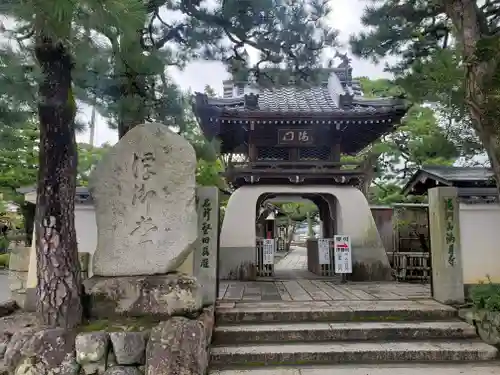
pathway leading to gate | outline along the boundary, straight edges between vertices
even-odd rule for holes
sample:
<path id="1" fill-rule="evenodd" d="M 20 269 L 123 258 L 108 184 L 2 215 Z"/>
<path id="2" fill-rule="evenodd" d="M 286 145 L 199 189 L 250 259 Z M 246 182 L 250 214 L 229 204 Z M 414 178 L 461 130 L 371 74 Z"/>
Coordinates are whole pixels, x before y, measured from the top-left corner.
<path id="1" fill-rule="evenodd" d="M 352 283 L 342 284 L 326 280 L 272 280 L 251 282 L 231 281 L 221 282 L 216 309 L 216 323 L 210 354 L 210 375 L 380 375 L 396 372 L 407 375 L 500 375 L 500 366 L 495 361 L 498 353 L 497 349 L 480 341 L 476 334 L 475 327 L 459 320 L 455 309 L 437 302 L 431 298 L 429 286 L 420 284 L 384 283 Z"/>
<path id="2" fill-rule="evenodd" d="M 290 251 L 286 256 L 278 261 L 275 265 L 275 270 L 307 270 L 307 249 L 304 247 L 295 246 L 291 246 Z"/>
<path id="3" fill-rule="evenodd" d="M 274 278 L 283 280 L 284 279 L 292 280 L 301 279 L 315 279 L 322 278 L 308 271 L 307 266 L 307 248 L 303 247 L 295 246 L 291 246 L 291 250 L 285 257 L 281 259 L 276 263 L 274 268 L 275 274 Z"/>
<path id="4" fill-rule="evenodd" d="M 394 301 L 427 299 L 431 298 L 430 286 L 426 284 L 407 284 L 392 282 L 379 283 L 373 282 L 356 282 L 344 284 L 340 284 L 336 281 L 324 280 L 312 280 L 299 279 L 295 280 L 253 281 L 219 281 L 219 300 L 230 302 L 245 301 L 286 301 L 295 302 L 318 301 L 332 302 L 345 301 Z"/>
<path id="5" fill-rule="evenodd" d="M 473 326 L 459 320 L 455 309 L 432 300 L 430 285 L 389 282 L 349 282 L 343 285 L 338 278 L 319 278 L 307 271 L 307 250 L 302 247 L 294 247 L 290 253 L 275 264 L 275 277 L 257 281 L 220 281 L 216 311 L 217 324 L 214 333 L 210 356 L 211 366 L 210 375 L 314 375 L 327 374 L 350 375 L 381 375 L 393 372 L 410 375 L 451 375 L 455 374 L 474 375 L 500 375 L 499 362 L 490 362 L 497 358 L 498 350 L 480 341 Z"/>

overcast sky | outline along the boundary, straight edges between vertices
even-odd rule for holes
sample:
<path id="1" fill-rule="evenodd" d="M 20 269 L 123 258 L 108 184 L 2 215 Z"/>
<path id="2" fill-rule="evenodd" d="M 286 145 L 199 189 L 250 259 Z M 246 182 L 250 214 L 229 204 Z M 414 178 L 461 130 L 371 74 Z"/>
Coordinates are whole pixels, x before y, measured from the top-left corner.
<path id="1" fill-rule="evenodd" d="M 222 91 L 222 81 L 229 77 L 221 63 L 200 61 L 189 64 L 183 72 L 173 68 L 170 73 L 183 90 L 202 91 L 207 84 L 214 88 L 220 94 Z M 329 18 L 332 27 L 340 31 L 340 42 L 347 48 L 346 43 L 350 34 L 355 33 L 361 30 L 360 17 L 365 4 L 365 0 L 332 0 L 331 4 L 333 11 Z M 367 76 L 371 78 L 376 78 L 387 77 L 382 65 L 376 66 L 369 61 L 352 58 L 353 74 L 356 76 Z M 98 145 L 105 143 L 115 143 L 118 139 L 116 131 L 109 129 L 103 119 L 99 117 L 96 128 L 95 143 Z M 91 108 L 82 106 L 79 110 L 79 116 L 85 121 L 90 121 Z M 77 137 L 79 142 L 89 142 L 89 135 L 87 131 Z"/>

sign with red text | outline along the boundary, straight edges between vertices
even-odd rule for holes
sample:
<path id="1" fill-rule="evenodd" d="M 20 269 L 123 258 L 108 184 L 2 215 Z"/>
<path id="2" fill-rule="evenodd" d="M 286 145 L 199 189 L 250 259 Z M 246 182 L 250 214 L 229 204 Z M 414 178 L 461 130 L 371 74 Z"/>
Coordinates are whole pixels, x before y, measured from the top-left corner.
<path id="1" fill-rule="evenodd" d="M 352 256 L 351 241 L 349 236 L 343 235 L 336 235 L 334 238 L 334 255 L 335 269 L 335 273 L 341 274 L 346 273 L 344 274 L 352 273 Z"/>

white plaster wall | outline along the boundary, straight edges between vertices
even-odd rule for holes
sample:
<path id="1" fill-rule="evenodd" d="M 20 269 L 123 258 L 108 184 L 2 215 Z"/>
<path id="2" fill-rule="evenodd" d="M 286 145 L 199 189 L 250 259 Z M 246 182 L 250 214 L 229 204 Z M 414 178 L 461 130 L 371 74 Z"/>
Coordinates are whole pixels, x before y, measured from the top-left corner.
<path id="1" fill-rule="evenodd" d="M 97 246 L 97 229 L 95 211 L 93 205 L 76 205 L 75 210 L 75 225 L 78 247 L 78 252 L 86 252 L 90 253 L 89 266 L 89 277 L 93 275 L 92 268 L 92 258 Z"/>
<path id="2" fill-rule="evenodd" d="M 75 204 L 75 228 L 77 239 L 79 252 L 87 252 L 91 254 L 90 265 L 92 264 L 92 256 L 95 251 L 97 243 L 97 228 L 96 224 L 95 211 L 93 205 L 83 205 Z M 36 264 L 35 241 L 33 241 L 30 257 L 30 264 L 28 276 L 28 288 L 36 287 L 37 280 L 36 275 Z M 92 267 L 89 266 L 89 276 L 92 276 Z"/>
<path id="3" fill-rule="evenodd" d="M 87 206 L 79 205 L 75 206 L 75 228 L 77 237 L 78 247 L 78 252 L 87 252 L 91 254 L 95 252 L 97 244 L 97 229 L 95 211 L 93 206 L 85 205 Z"/>
<path id="4" fill-rule="evenodd" d="M 256 210 L 256 202 L 260 195 L 267 193 L 272 193 L 298 195 L 305 194 L 327 194 L 337 199 L 335 202 L 327 202 L 337 206 L 331 209 L 337 214 L 337 228 L 338 234 L 350 235 L 353 252 L 353 262 L 372 263 L 380 262 L 384 266 L 389 267 L 388 259 L 365 196 L 357 188 L 345 186 L 320 186 L 300 185 L 296 186 L 268 185 L 252 185 L 238 188 L 231 196 L 226 207 L 225 215 L 221 230 L 220 239 L 221 254 L 220 259 L 221 275 L 227 275 L 230 269 L 244 261 L 253 262 L 256 256 L 251 249 L 255 249 L 256 232 L 255 228 Z"/>
<path id="5" fill-rule="evenodd" d="M 222 224 L 220 244 L 221 247 L 255 247 L 255 208 L 258 197 L 265 193 L 297 194 L 297 195 L 309 193 L 322 194 L 330 194 L 337 198 L 337 208 L 339 212 L 338 221 L 338 230 L 340 234 L 350 235 L 353 246 L 372 247 L 374 241 L 376 247 L 382 247 L 381 240 L 375 225 L 373 217 L 366 199 L 358 189 L 350 187 L 338 186 L 293 186 L 256 185 L 240 187 L 232 194 L 228 202 L 225 219 Z"/>
<path id="6" fill-rule="evenodd" d="M 464 284 L 476 284 L 487 279 L 488 274 L 493 282 L 500 283 L 500 231 L 499 227 L 500 221 L 500 205 L 494 204 L 462 204 L 460 206 L 460 232 Z"/>

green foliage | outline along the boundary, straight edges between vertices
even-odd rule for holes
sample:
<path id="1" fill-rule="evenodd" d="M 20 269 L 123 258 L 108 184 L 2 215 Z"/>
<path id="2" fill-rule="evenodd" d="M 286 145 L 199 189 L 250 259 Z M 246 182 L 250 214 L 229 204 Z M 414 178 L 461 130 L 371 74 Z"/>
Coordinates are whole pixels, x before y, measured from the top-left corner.
<path id="1" fill-rule="evenodd" d="M 386 149 L 385 155 L 387 159 L 383 163 L 383 167 L 386 172 L 384 178 L 388 179 L 397 178 L 406 179 L 412 175 L 417 169 L 426 164 L 451 165 L 460 156 L 456 146 L 447 136 L 444 130 L 438 123 L 434 111 L 427 107 L 414 105 L 409 111 L 401 123 L 401 126 L 392 134 L 385 137 L 384 142 Z M 402 166 L 398 166 L 402 161 Z"/>
<path id="2" fill-rule="evenodd" d="M 425 196 L 404 196 L 402 193 L 402 186 L 399 184 L 389 182 L 387 183 L 381 182 L 377 182 L 373 184 L 369 191 L 368 198 L 370 203 L 374 204 L 385 205 L 390 205 L 396 203 L 421 203 L 425 202 L 426 198 Z"/>
<path id="3" fill-rule="evenodd" d="M 392 69 L 401 71 L 410 68 L 414 62 L 418 61 L 423 57 L 431 55 L 436 51 L 448 46 L 451 41 L 451 33 L 452 25 L 450 19 L 444 16 L 444 6 L 429 0 L 416 1 L 408 0 L 401 1 L 395 0 L 370 0 L 364 10 L 361 20 L 365 29 L 357 35 L 352 36 L 350 41 L 353 52 L 357 55 L 377 61 L 389 55 L 399 56 L 400 60 Z"/>
<path id="4" fill-rule="evenodd" d="M 96 147 L 86 144 L 78 144 L 78 167 L 77 182 L 77 186 L 87 186 L 89 179 L 91 173 L 93 169 L 106 153 L 110 147 L 109 145 L 104 145 L 100 147 Z"/>
<path id="5" fill-rule="evenodd" d="M 221 165 L 218 161 L 214 162 L 207 161 L 199 158 L 196 171 L 196 181 L 198 185 L 205 186 L 216 186 L 220 188 L 225 188 L 224 184 L 219 174 L 219 173 L 223 171 Z"/>
<path id="6" fill-rule="evenodd" d="M 36 183 L 38 171 L 38 132 L 37 127 L 33 122 L 29 121 L 22 124 L 14 124 L 11 126 L 4 124 L 0 126 L 0 193 L 3 193 L 5 200 L 13 200 L 20 204 L 23 201 L 15 191 L 19 187 L 32 185 Z"/>
<path id="7" fill-rule="evenodd" d="M 91 8 L 95 14 L 89 11 L 81 12 L 78 23 L 83 25 L 85 37 L 80 40 L 74 75 L 77 97 L 98 108 L 102 115 L 109 119 L 110 127 L 118 128 L 120 137 L 131 127 L 148 120 L 174 125 L 182 130 L 185 124 L 185 111 L 183 95 L 166 72 L 165 67 L 172 66 L 183 68 L 192 58 L 222 61 L 236 79 L 246 81 L 251 75 L 259 82 L 273 80 L 276 76 L 268 68 L 277 67 L 288 72 L 288 80 L 292 79 L 298 82 L 313 80 L 324 49 L 334 47 L 336 34 L 324 21 L 329 12 L 326 0 L 303 0 L 292 3 L 282 0 L 231 0 L 208 7 L 201 1 L 182 0 L 176 2 L 168 0 L 150 0 L 143 3 L 142 9 L 132 8 L 136 18 L 127 29 L 116 32 L 107 12 L 102 15 L 102 7 Z M 261 59 L 254 65 L 249 62 L 248 48 L 260 51 Z M 107 40 L 105 44 L 99 41 L 87 30 L 91 30 Z"/>
<path id="8" fill-rule="evenodd" d="M 0 193 L 3 193 L 4 199 L 21 203 L 24 201 L 23 197 L 16 193 L 16 189 L 20 187 L 32 186 L 36 184 L 38 171 L 38 155 L 39 133 L 36 124 L 30 121 L 22 125 L 10 126 L 4 125 L 0 127 L 0 136 L 2 147 L 0 147 Z M 86 187 L 91 170 L 102 157 L 109 147 L 109 144 L 102 147 L 94 147 L 81 143 L 78 147 L 78 154 L 79 158 L 78 165 L 77 184 Z"/>
<path id="9" fill-rule="evenodd" d="M 404 92 L 402 88 L 389 79 L 377 79 L 373 80 L 367 77 L 359 77 L 364 97 L 373 98 L 395 97 L 400 96 Z"/>
<path id="10" fill-rule="evenodd" d="M 274 204 L 278 207 L 293 221 L 297 221 L 298 222 L 306 220 L 309 213 L 312 217 L 316 217 L 319 213 L 318 209 L 316 205 L 312 203 L 299 203 L 290 202 L 286 203 L 280 203 Z"/>
<path id="11" fill-rule="evenodd" d="M 416 101 L 401 122 L 400 126 L 392 133 L 385 136 L 379 141 L 373 144 L 369 150 L 355 157 L 343 156 L 342 161 L 354 161 L 374 157 L 376 161 L 376 174 L 368 193 L 371 204 L 389 204 L 401 202 L 421 202 L 424 198 L 416 197 L 404 197 L 401 193 L 401 188 L 418 169 L 425 165 L 452 165 L 461 158 L 469 158 L 481 151 L 469 132 L 460 128 L 456 122 L 441 121 L 441 109 L 434 106 L 420 104 Z M 365 97 L 394 97 L 407 91 L 404 85 L 407 81 L 383 79 L 372 80 L 362 76 L 360 80 Z M 418 97 L 421 103 L 426 98 Z"/>
<path id="12" fill-rule="evenodd" d="M 391 55 L 397 57 L 397 62 L 386 66 L 387 70 L 395 74 L 395 82 L 414 103 L 430 103 L 448 139 L 453 142 L 460 156 L 470 157 L 482 153 L 483 149 L 473 129 L 469 114 L 469 107 L 465 99 L 466 67 L 462 55 L 461 35 L 465 31 L 456 29 L 453 25 L 449 11 L 453 7 L 448 0 L 437 2 L 426 0 L 421 1 L 369 0 L 362 17 L 365 30 L 351 37 L 350 42 L 353 51 L 356 55 L 376 61 Z M 493 9 L 487 9 L 489 1 L 476 7 L 477 16 L 484 21 L 483 26 L 497 28 L 496 22 L 497 17 L 488 18 L 498 12 L 497 5 L 491 5 Z M 437 148 L 442 141 L 431 146 Z"/>
<path id="13" fill-rule="evenodd" d="M 0 268 L 7 268 L 9 267 L 10 255 L 11 254 L 7 253 L 5 254 L 0 254 Z M 1 241 L 1 238 L 0 241 L 0 248 L 3 248 Z"/>
<path id="14" fill-rule="evenodd" d="M 500 285 L 492 283 L 489 279 L 487 283 L 483 283 L 472 288 L 470 295 L 474 308 L 478 310 L 484 310 L 500 312 Z"/>

